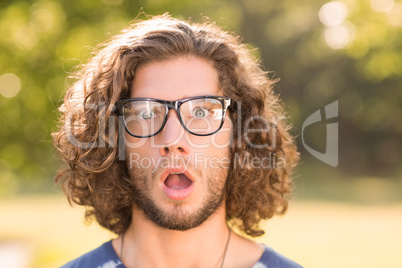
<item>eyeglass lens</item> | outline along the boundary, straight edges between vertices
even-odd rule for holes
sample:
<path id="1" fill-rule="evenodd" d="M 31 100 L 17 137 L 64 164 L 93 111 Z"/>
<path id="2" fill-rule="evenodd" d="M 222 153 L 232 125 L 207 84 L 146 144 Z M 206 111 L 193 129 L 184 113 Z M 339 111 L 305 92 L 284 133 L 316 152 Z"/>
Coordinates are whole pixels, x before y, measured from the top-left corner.
<path id="1" fill-rule="evenodd" d="M 188 131 L 195 134 L 206 135 L 217 131 L 221 125 L 223 119 L 223 106 L 220 100 L 212 98 L 201 98 L 199 99 L 193 99 L 183 102 L 178 108 L 180 115 L 181 122 Z M 133 100 L 133 101 L 126 103 L 123 108 L 123 115 L 125 124 L 128 131 L 135 136 L 141 136 L 143 137 L 152 135 L 159 131 L 163 126 L 167 111 L 164 104 L 162 103 L 150 100 Z"/>

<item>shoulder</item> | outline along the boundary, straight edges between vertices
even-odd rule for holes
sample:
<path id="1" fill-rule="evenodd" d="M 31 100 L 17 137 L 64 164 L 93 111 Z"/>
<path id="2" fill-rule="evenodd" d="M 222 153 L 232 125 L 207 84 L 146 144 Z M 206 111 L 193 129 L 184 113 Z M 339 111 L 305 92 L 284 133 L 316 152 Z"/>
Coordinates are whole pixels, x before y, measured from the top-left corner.
<path id="1" fill-rule="evenodd" d="M 241 267 L 264 268 L 303 268 L 293 261 L 278 253 L 268 246 L 263 244 L 257 243 L 244 237 L 235 234 L 233 237 L 233 242 L 231 245 L 230 253 L 227 264 L 227 267 Z"/>
<path id="2" fill-rule="evenodd" d="M 252 267 L 254 268 L 302 268 L 302 266 L 291 260 L 282 255 L 271 248 L 265 245 L 263 245 L 264 247 L 264 251 L 261 257 L 257 263 Z"/>
<path id="3" fill-rule="evenodd" d="M 71 261 L 60 267 L 63 268 L 80 268 L 93 267 L 100 268 L 104 267 L 113 268 L 124 268 L 124 266 L 118 257 L 116 253 L 113 248 L 111 241 L 108 241 L 99 247 Z"/>

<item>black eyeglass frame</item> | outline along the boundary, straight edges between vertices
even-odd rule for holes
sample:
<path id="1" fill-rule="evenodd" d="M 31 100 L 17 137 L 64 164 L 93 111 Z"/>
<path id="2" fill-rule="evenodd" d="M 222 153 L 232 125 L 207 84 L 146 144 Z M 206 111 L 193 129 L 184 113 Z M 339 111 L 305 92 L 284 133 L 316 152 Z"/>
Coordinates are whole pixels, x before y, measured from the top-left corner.
<path id="1" fill-rule="evenodd" d="M 152 137 L 160 133 L 166 124 L 168 115 L 171 109 L 175 110 L 175 111 L 182 126 L 185 130 L 191 134 L 198 136 L 207 136 L 212 135 L 218 132 L 222 127 L 224 123 L 225 118 L 227 109 L 233 105 L 231 97 L 208 95 L 204 96 L 198 96 L 180 99 L 175 101 L 170 101 L 152 98 L 135 98 L 123 99 L 116 102 L 114 106 L 114 112 L 119 118 L 124 126 L 127 133 L 134 137 L 139 138 L 147 138 Z M 209 98 L 215 99 L 221 102 L 222 106 L 222 117 L 220 126 L 216 130 L 211 133 L 205 134 L 201 134 L 195 133 L 189 130 L 186 126 L 181 117 L 180 112 L 180 106 L 184 103 L 196 99 L 206 99 Z M 135 135 L 129 131 L 124 121 L 124 116 L 123 111 L 124 105 L 133 101 L 152 101 L 160 103 L 164 105 L 165 109 L 165 114 L 164 119 L 161 126 L 154 134 L 143 136 Z"/>

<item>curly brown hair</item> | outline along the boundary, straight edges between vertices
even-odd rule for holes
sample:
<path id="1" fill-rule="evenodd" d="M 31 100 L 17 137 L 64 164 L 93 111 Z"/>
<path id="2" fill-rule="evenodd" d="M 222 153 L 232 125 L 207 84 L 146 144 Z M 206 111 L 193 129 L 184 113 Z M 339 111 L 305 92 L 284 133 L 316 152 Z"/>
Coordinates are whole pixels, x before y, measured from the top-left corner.
<path id="1" fill-rule="evenodd" d="M 289 133 L 289 125 L 283 120 L 284 113 L 272 88 L 275 82 L 262 69 L 259 62 L 236 35 L 223 30 L 209 22 L 198 24 L 175 19 L 166 14 L 161 16 L 156 16 L 144 21 L 138 21 L 104 44 L 100 45 L 94 56 L 75 73 L 75 81 L 66 93 L 63 104 L 60 108 L 60 125 L 58 130 L 52 134 L 56 147 L 67 165 L 57 175 L 56 182 L 60 183 L 69 201 L 86 207 L 86 218 L 90 219 L 94 216 L 100 225 L 118 234 L 123 233 L 131 223 L 134 189 L 124 161 L 119 160 L 122 153 L 118 145 L 122 138 L 117 116 L 113 112 L 114 102 L 129 97 L 129 91 L 137 68 L 143 64 L 185 55 L 190 55 L 210 61 L 218 72 L 220 89 L 224 95 L 233 99 L 238 104 L 229 116 L 234 124 L 231 154 L 232 160 L 226 184 L 226 220 L 250 236 L 261 236 L 264 232 L 259 226 L 260 220 L 270 218 L 277 214 L 284 214 L 288 205 L 288 196 L 292 188 L 292 171 L 298 160 L 298 155 L 293 139 Z M 268 156 L 282 166 L 266 166 L 254 169 L 248 159 L 261 159 Z M 246 126 L 250 129 L 262 130 L 245 132 Z"/>

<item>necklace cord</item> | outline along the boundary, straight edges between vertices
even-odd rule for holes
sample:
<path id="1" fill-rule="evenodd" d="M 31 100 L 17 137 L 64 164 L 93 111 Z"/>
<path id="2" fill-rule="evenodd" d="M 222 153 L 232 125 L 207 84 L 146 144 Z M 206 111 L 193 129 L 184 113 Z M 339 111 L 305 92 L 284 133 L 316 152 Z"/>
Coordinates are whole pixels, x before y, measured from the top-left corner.
<path id="1" fill-rule="evenodd" d="M 123 260 L 122 261 L 123 254 L 123 249 L 124 237 L 124 233 L 123 233 L 121 238 L 120 253 L 119 257 L 122 262 Z"/>
<path id="2" fill-rule="evenodd" d="M 225 248 L 223 255 L 223 256 L 220 268 L 222 268 L 223 267 L 226 256 L 227 251 L 229 244 L 231 236 L 231 230 L 228 225 L 228 230 L 229 232 L 228 237 Z"/>
<path id="3" fill-rule="evenodd" d="M 227 251 L 229 244 L 231 236 L 231 230 L 228 225 L 228 232 L 229 230 L 228 237 L 223 254 L 222 260 L 220 268 L 222 268 L 223 267 L 227 252 Z M 119 257 L 122 262 L 123 260 L 123 252 L 124 236 L 124 232 L 121 237 L 120 252 Z"/>

